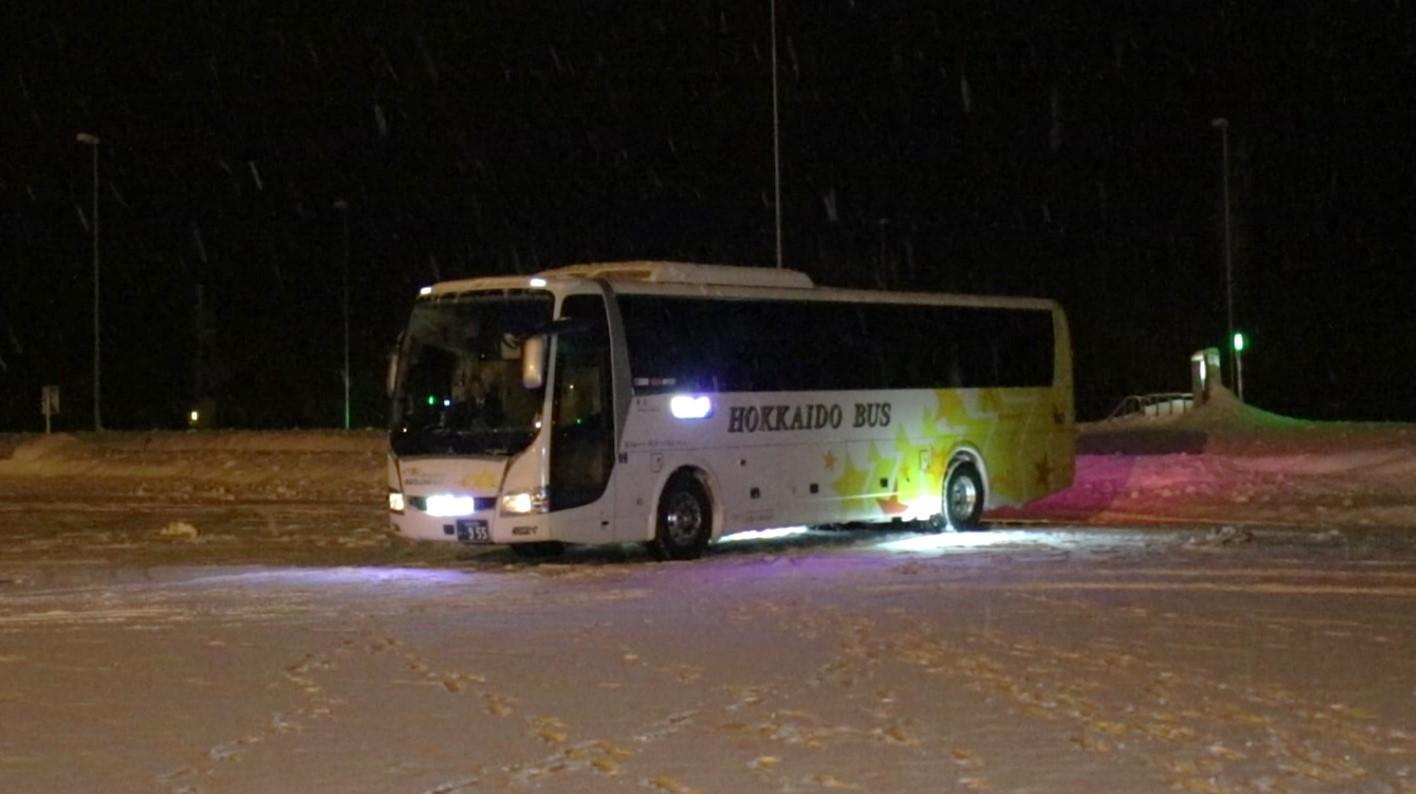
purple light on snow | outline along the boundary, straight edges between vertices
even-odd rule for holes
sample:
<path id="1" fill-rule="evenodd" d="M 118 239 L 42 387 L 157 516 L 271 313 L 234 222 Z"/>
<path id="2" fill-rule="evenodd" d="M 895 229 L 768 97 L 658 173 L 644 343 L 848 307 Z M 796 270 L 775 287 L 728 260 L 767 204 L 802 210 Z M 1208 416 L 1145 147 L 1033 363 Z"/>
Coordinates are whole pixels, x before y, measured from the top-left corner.
<path id="1" fill-rule="evenodd" d="M 471 574 L 464 571 L 447 569 L 355 567 L 333 568 L 300 568 L 264 570 L 221 576 L 203 577 L 200 581 L 207 582 L 238 580 L 244 583 L 296 584 L 319 585 L 400 583 L 429 585 L 465 583 Z"/>

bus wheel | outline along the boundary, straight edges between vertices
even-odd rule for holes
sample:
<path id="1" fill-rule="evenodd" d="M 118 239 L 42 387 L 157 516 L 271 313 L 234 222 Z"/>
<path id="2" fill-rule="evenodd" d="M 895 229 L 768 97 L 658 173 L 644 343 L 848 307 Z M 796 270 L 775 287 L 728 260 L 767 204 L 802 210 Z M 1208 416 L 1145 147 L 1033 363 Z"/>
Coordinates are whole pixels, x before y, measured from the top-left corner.
<path id="1" fill-rule="evenodd" d="M 659 500 L 655 538 L 648 544 L 651 554 L 661 560 L 685 560 L 698 558 L 703 552 L 710 538 L 712 529 L 712 511 L 705 489 L 698 479 L 688 472 L 680 472 L 670 479 Z"/>
<path id="2" fill-rule="evenodd" d="M 967 531 L 979 529 L 984 503 L 984 489 L 981 477 L 975 465 L 969 462 L 959 462 L 950 469 L 943 489 L 944 517 L 947 521 L 948 526 L 957 531 Z"/>
<path id="3" fill-rule="evenodd" d="M 565 544 L 557 541 L 546 541 L 542 542 L 520 543 L 510 544 L 512 550 L 519 557 L 526 559 L 542 559 L 557 556 L 563 553 L 565 549 Z"/>

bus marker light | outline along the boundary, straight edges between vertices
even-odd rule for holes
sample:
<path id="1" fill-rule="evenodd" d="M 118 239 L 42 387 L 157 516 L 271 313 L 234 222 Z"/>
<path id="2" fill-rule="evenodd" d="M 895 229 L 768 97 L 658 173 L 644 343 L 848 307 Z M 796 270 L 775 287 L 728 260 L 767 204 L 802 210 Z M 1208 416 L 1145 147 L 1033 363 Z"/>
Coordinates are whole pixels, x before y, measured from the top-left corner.
<path id="1" fill-rule="evenodd" d="M 503 513 L 517 515 L 546 512 L 548 501 L 545 490 L 539 489 L 535 491 L 508 493 L 501 498 L 501 509 Z"/>
<path id="2" fill-rule="evenodd" d="M 670 409 L 673 416 L 680 419 L 702 419 L 712 415 L 713 409 L 711 399 L 705 395 L 674 395 L 670 401 Z"/>
<path id="3" fill-rule="evenodd" d="M 534 277 L 529 280 L 529 285 L 534 288 L 539 288 L 544 287 L 548 284 L 544 278 Z"/>

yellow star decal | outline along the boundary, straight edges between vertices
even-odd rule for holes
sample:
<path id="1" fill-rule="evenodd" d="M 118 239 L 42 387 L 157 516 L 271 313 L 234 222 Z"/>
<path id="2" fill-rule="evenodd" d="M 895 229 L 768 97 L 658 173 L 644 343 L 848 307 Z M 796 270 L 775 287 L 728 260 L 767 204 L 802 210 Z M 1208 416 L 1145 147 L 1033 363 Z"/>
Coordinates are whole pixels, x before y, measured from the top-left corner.
<path id="1" fill-rule="evenodd" d="M 843 508 L 849 511 L 860 510 L 865 504 L 864 500 L 866 487 L 867 472 L 862 469 L 855 469 L 847 456 L 845 470 L 840 477 L 832 483 L 835 493 L 842 498 Z"/>

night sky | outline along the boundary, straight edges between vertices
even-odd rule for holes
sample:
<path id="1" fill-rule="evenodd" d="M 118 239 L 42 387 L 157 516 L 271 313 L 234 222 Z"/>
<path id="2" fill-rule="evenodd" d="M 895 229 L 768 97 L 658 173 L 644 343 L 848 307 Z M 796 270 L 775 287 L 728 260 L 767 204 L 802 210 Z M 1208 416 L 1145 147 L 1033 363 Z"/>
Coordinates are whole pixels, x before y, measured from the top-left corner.
<path id="1" fill-rule="evenodd" d="M 217 396 L 222 424 L 241 427 L 335 426 L 342 422 L 342 261 L 348 220 L 354 424 L 383 425 L 382 364 L 420 285 L 440 279 L 543 269 L 571 262 L 653 258 L 771 266 L 774 260 L 770 2 L 766 0 L 396 3 L 377 9 L 344 4 L 199 2 L 76 4 L 12 1 L 3 15 L 0 295 L 0 432 L 40 429 L 39 386 L 62 385 L 61 430 L 91 427 L 93 149 L 74 140 L 80 131 L 98 135 L 104 424 L 111 428 L 179 427 L 200 386 Z M 1073 322 L 1079 419 L 1098 419 L 1127 394 L 1189 390 L 1188 354 L 1222 342 L 1226 330 L 1221 135 L 1211 119 L 1228 118 L 1235 320 L 1252 338 L 1244 366 L 1248 401 L 1275 412 L 1317 419 L 1416 420 L 1410 381 L 1416 359 L 1416 89 L 1416 9 L 1403 2 L 1148 2 L 1099 4 L 908 2 L 825 0 L 777 7 L 784 261 L 824 284 L 1047 296 L 1061 300 Z"/>

